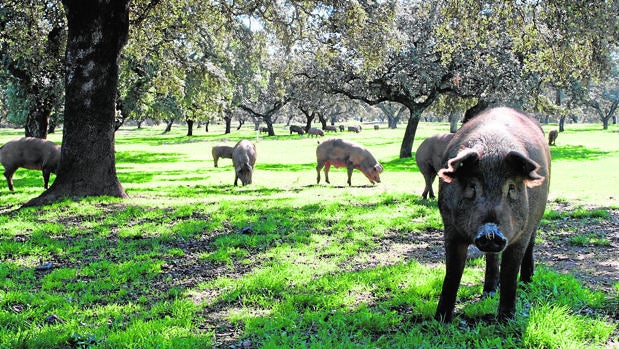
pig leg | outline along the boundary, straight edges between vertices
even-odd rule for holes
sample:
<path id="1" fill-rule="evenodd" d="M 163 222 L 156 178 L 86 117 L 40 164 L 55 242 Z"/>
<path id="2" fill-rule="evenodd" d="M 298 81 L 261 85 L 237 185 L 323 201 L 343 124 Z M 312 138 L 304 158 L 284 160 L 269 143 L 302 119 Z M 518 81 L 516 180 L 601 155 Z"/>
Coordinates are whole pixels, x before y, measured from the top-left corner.
<path id="1" fill-rule="evenodd" d="M 429 173 L 425 172 L 427 173 L 424 173 L 425 184 L 425 188 L 423 193 L 422 194 L 422 198 L 425 200 L 429 194 L 430 199 L 434 199 L 435 197 L 432 186 L 432 184 L 436 176 L 436 172 Z"/>
<path id="2" fill-rule="evenodd" d="M 525 249 L 528 242 L 517 241 L 509 246 L 507 248 L 503 253 L 502 257 L 500 275 L 500 296 L 498 314 L 498 318 L 502 321 L 514 317 L 516 306 L 517 278 L 520 267 L 525 253 Z"/>
<path id="3" fill-rule="evenodd" d="M 348 178 L 347 182 L 350 187 L 351 185 L 351 177 L 354 169 L 354 165 L 350 163 L 348 163 L 347 166 L 347 174 Z"/>
<path id="4" fill-rule="evenodd" d="M 324 162 L 318 162 L 317 167 L 316 165 L 317 177 L 317 184 L 321 183 L 320 182 L 320 172 L 324 165 L 325 165 Z"/>
<path id="5" fill-rule="evenodd" d="M 214 157 L 214 167 L 218 167 L 218 157 Z"/>
<path id="6" fill-rule="evenodd" d="M 526 250 L 522 262 L 520 272 L 520 281 L 526 283 L 530 283 L 534 270 L 533 248 L 536 235 L 536 230 L 534 230 L 531 236 Z"/>
<path id="7" fill-rule="evenodd" d="M 465 264 L 467 253 L 467 244 L 457 241 L 453 241 L 445 240 L 446 262 L 446 272 L 439 301 L 435 315 L 435 319 L 440 321 L 449 322 L 452 320 L 453 312 L 455 305 L 457 293 L 461 280 Z"/>
<path id="8" fill-rule="evenodd" d="M 329 181 L 328 175 L 330 168 L 331 164 L 327 162 L 324 166 L 325 179 L 326 183 L 329 183 L 330 185 L 330 179 Z"/>
<path id="9" fill-rule="evenodd" d="M 45 169 L 45 167 L 42 171 L 42 173 L 44 181 L 44 188 L 47 189 L 48 189 L 48 185 L 51 172 L 51 170 L 49 169 Z"/>
<path id="10" fill-rule="evenodd" d="M 14 188 L 12 179 L 13 175 L 16 170 L 16 168 L 8 168 L 7 170 L 6 168 L 4 174 L 7 180 L 8 188 L 9 186 L 10 191 L 14 191 Z"/>
<path id="11" fill-rule="evenodd" d="M 486 253 L 486 261 L 485 280 L 483 290 L 482 297 L 492 296 L 495 294 L 498 287 L 500 270 L 499 269 L 499 254 L 493 253 Z"/>

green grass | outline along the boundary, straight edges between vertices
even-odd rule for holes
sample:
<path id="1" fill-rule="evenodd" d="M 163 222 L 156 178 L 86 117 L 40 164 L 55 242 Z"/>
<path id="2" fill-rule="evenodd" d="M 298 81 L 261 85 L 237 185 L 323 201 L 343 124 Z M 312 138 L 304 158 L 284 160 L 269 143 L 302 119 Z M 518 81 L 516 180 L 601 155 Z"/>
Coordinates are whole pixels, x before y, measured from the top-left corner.
<path id="1" fill-rule="evenodd" d="M 533 282 L 519 290 L 516 320 L 503 324 L 494 322 L 499 296 L 480 299 L 484 264 L 479 260 L 469 261 L 458 296 L 457 320 L 447 325 L 433 320 L 444 272 L 440 257 L 431 262 L 414 258 L 433 246 L 439 250 L 442 225 L 436 203 L 419 199 L 424 183 L 412 159 L 398 159 L 403 129 L 338 134 L 366 145 L 385 167 L 381 183 L 372 187 L 360 172 L 353 173 L 353 187 L 347 187 L 345 169 L 331 169 L 331 184 L 315 184 L 315 139 L 289 134 L 276 125 L 276 137 L 268 138 L 247 130 L 224 136 L 216 125 L 208 135 L 199 129 L 194 137 L 184 137 L 185 130 L 177 126 L 170 134 L 161 134 L 163 127 L 120 129 L 116 143 L 118 175 L 130 199 L 87 198 L 78 202 L 64 201 L 42 208 L 18 209 L 23 203 L 43 192 L 41 173 L 20 169 L 15 175 L 15 193 L 0 185 L 0 348 L 77 348 L 156 347 L 175 348 L 214 347 L 291 348 L 601 348 L 618 341 L 616 315 L 619 310 L 619 282 L 613 295 L 589 289 L 570 275 L 561 274 L 543 265 L 537 269 Z M 609 208 L 617 208 L 616 174 L 619 169 L 619 147 L 616 129 L 605 131 L 568 124 L 568 132 L 561 133 L 553 150 L 551 202 L 542 223 L 545 238 L 551 238 L 549 231 L 567 230 L 562 221 L 609 222 Z M 221 143 L 234 144 L 240 137 L 254 140 L 259 153 L 253 185 L 233 188 L 233 172 L 230 159 L 221 159 L 219 168 L 212 167 L 211 146 Z M 568 243 L 581 246 L 607 246 L 608 241 L 602 233 L 575 234 Z M 448 125 L 420 123 L 415 149 L 425 137 L 448 130 Z M 21 130 L 0 130 L 0 144 L 21 135 Z M 428 233 L 438 237 L 435 245 L 427 246 Z M 554 205 L 573 205 L 572 209 L 559 211 Z M 49 136 L 60 142 L 60 133 Z"/>

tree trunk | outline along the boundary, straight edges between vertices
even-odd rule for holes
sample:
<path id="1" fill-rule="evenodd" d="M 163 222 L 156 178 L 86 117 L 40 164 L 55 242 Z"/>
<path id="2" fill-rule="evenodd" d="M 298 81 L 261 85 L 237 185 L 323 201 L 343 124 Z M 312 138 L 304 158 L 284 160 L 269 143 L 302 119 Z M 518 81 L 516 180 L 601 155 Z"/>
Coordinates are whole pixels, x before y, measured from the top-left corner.
<path id="1" fill-rule="evenodd" d="M 452 112 L 449 116 L 450 128 L 450 133 L 455 133 L 458 129 L 458 124 L 459 118 L 457 114 L 453 113 Z"/>
<path id="2" fill-rule="evenodd" d="M 420 119 L 421 113 L 426 108 L 413 108 L 409 107 L 410 116 L 405 132 L 400 151 L 400 158 L 412 158 L 412 148 L 416 132 Z"/>
<path id="3" fill-rule="evenodd" d="M 268 130 L 268 136 L 274 136 L 273 122 L 271 116 L 269 115 L 264 115 L 262 118 L 266 125 Z M 256 129 L 259 130 L 259 127 Z M 259 124 L 260 123 L 256 124 L 259 125 Z"/>
<path id="4" fill-rule="evenodd" d="M 57 122 L 56 122 L 55 118 L 50 118 L 49 124 L 48 127 L 48 134 L 54 134 L 57 126 Z"/>
<path id="5" fill-rule="evenodd" d="M 164 129 L 164 133 L 166 133 L 170 132 L 174 121 L 173 119 L 166 121 L 166 128 Z"/>
<path id="6" fill-rule="evenodd" d="M 223 112 L 227 115 L 224 116 L 225 126 L 225 134 L 229 134 L 231 131 L 231 127 L 232 117 L 231 113 L 225 112 L 225 111 Z"/>
<path id="7" fill-rule="evenodd" d="M 559 132 L 564 132 L 565 129 L 564 128 L 565 123 L 566 119 L 566 116 L 561 116 L 559 122 Z"/>
<path id="8" fill-rule="evenodd" d="M 326 129 L 327 125 L 327 120 L 323 115 L 322 113 L 317 113 L 318 115 L 319 120 L 321 124 L 323 130 Z"/>
<path id="9" fill-rule="evenodd" d="M 28 202 L 25 206 L 43 205 L 65 197 L 104 196 L 128 197 L 116 175 L 114 141 L 115 101 L 119 75 L 119 61 L 122 48 L 127 42 L 129 23 L 129 0 L 101 1 L 63 0 L 68 23 L 68 35 L 66 51 L 65 104 L 65 112 L 61 158 L 56 178 L 52 186 L 40 196 Z"/>
<path id="10" fill-rule="evenodd" d="M 206 120 L 205 125 L 205 132 L 208 133 L 209 131 L 209 126 L 210 120 Z"/>
<path id="11" fill-rule="evenodd" d="M 49 122 L 51 112 L 51 108 L 44 105 L 40 105 L 40 106 L 31 111 L 27 117 L 25 128 L 25 137 L 34 137 L 43 139 L 47 138 Z"/>
<path id="12" fill-rule="evenodd" d="M 193 129 L 194 121 L 189 119 L 186 120 L 188 130 L 187 135 L 188 136 L 192 136 L 193 134 Z"/>

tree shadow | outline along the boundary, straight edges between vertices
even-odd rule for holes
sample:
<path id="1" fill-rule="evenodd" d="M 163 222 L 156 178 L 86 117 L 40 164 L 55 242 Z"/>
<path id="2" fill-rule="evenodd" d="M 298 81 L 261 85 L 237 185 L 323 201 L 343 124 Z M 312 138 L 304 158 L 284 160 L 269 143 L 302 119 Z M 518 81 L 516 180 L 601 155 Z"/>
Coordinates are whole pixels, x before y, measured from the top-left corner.
<path id="1" fill-rule="evenodd" d="M 597 149 L 593 149 L 580 145 L 564 145 L 566 146 L 555 147 L 551 147 L 551 155 L 553 160 L 587 160 L 598 159 L 605 156 L 609 154 L 610 152 Z"/>
<path id="2" fill-rule="evenodd" d="M 414 152 L 412 158 L 394 158 L 391 160 L 385 162 L 381 162 L 385 170 L 396 172 L 409 172 L 407 171 L 417 172 L 419 171 L 414 158 Z"/>
<path id="3" fill-rule="evenodd" d="M 121 165 L 124 163 L 137 164 L 160 163 L 172 163 L 177 162 L 182 159 L 186 155 L 179 153 L 155 153 L 147 151 L 117 151 L 116 154 L 116 163 Z"/>

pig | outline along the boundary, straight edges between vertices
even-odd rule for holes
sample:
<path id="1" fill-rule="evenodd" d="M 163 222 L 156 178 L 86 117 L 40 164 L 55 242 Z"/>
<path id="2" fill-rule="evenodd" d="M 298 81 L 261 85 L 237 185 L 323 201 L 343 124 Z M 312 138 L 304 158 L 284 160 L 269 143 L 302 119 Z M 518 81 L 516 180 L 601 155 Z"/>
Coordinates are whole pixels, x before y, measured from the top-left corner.
<path id="1" fill-rule="evenodd" d="M 345 128 L 345 126 L 343 125 L 339 125 L 339 130 L 340 132 L 344 132 Z"/>
<path id="2" fill-rule="evenodd" d="M 495 108 L 486 111 L 472 118 L 459 129 L 449 143 L 443 157 L 444 168 L 437 173 L 440 178 L 438 204 L 444 227 L 444 240 L 446 272 L 435 316 L 436 320 L 451 321 L 469 245 L 473 244 L 486 255 L 486 270 L 482 296 L 494 294 L 500 288 L 498 317 L 501 322 L 514 316 L 516 304 L 517 276 L 520 271 L 520 282 L 530 282 L 534 270 L 533 251 L 537 227 L 543 215 L 548 195 L 550 176 L 550 152 L 541 127 L 536 121 L 519 111 L 509 108 Z"/>
<path id="3" fill-rule="evenodd" d="M 290 129 L 290 133 L 291 135 L 294 131 L 295 132 L 299 135 L 304 135 L 305 132 L 303 128 L 299 126 L 295 125 L 291 125 L 289 129 Z"/>
<path id="4" fill-rule="evenodd" d="M 5 169 L 4 175 L 5 175 L 9 189 L 14 192 L 12 177 L 16 170 L 20 167 L 33 170 L 41 170 L 44 181 L 44 188 L 48 189 L 49 178 L 51 173 L 56 173 L 60 160 L 60 146 L 50 141 L 43 139 L 31 137 L 24 137 L 12 140 L 0 147 L 0 161 Z"/>
<path id="5" fill-rule="evenodd" d="M 214 167 L 218 167 L 218 159 L 221 158 L 227 158 L 232 159 L 232 157 L 233 147 L 231 146 L 219 145 L 221 146 L 213 146 L 212 149 L 212 154 L 214 162 Z"/>
<path id="6" fill-rule="evenodd" d="M 549 146 L 553 145 L 557 145 L 555 143 L 558 136 L 558 132 L 556 129 L 552 129 L 554 130 L 549 131 L 548 138 L 549 139 L 548 144 Z"/>
<path id="7" fill-rule="evenodd" d="M 328 174 L 331 164 L 337 168 L 343 167 L 347 168 L 348 179 L 347 183 L 351 187 L 351 176 L 354 168 L 360 170 L 369 180 L 372 184 L 376 183 L 380 183 L 380 174 L 383 170 L 382 166 L 374 157 L 367 148 L 355 143 L 341 139 L 329 139 L 319 144 L 316 150 L 317 162 L 317 183 L 320 183 L 320 171 L 324 166 L 325 181 L 330 184 Z"/>
<path id="8" fill-rule="evenodd" d="M 337 132 L 337 130 L 336 126 L 329 125 L 324 128 L 325 133 L 327 131 L 333 132 Z"/>
<path id="9" fill-rule="evenodd" d="M 233 147 L 232 158 L 235 171 L 235 175 L 234 186 L 237 186 L 238 179 L 240 179 L 243 186 L 252 183 L 252 178 L 254 167 L 256 160 L 256 149 L 254 144 L 248 140 L 241 140 Z"/>
<path id="10" fill-rule="evenodd" d="M 348 126 L 348 131 L 351 132 L 359 133 L 361 131 L 361 127 L 359 126 Z"/>
<path id="11" fill-rule="evenodd" d="M 374 130 L 379 130 L 380 126 L 376 124 L 374 126 Z"/>
<path id="12" fill-rule="evenodd" d="M 313 135 L 317 137 L 320 136 L 324 136 L 324 131 L 320 129 L 316 128 L 310 128 L 308 131 L 308 135 L 311 137 Z"/>
<path id="13" fill-rule="evenodd" d="M 434 180 L 438 172 L 442 166 L 442 159 L 443 153 L 449 142 L 453 137 L 453 133 L 445 133 L 443 134 L 438 134 L 428 138 L 421 143 L 415 154 L 416 163 L 425 180 L 425 187 L 422 195 L 422 199 L 426 200 L 429 193 L 430 200 L 435 198 L 432 186 Z"/>
<path id="14" fill-rule="evenodd" d="M 267 127 L 262 127 L 259 129 L 260 133 L 267 133 L 269 132 L 269 128 Z"/>

